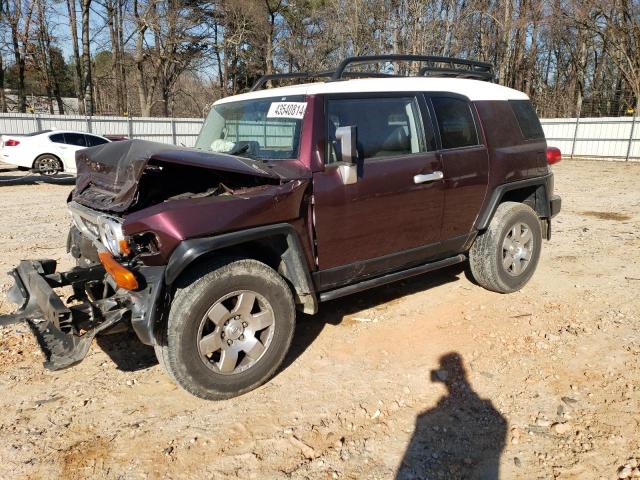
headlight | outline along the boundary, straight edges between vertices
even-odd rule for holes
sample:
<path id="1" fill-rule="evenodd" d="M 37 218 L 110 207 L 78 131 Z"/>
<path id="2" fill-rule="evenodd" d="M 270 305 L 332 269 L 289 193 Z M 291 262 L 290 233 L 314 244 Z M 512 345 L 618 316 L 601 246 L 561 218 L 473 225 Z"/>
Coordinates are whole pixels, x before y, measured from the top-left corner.
<path id="1" fill-rule="evenodd" d="M 99 219 L 100 239 L 105 247 L 114 255 L 119 256 L 121 253 L 120 242 L 125 239 L 122 229 L 122 225 L 113 219 L 102 215 Z"/>

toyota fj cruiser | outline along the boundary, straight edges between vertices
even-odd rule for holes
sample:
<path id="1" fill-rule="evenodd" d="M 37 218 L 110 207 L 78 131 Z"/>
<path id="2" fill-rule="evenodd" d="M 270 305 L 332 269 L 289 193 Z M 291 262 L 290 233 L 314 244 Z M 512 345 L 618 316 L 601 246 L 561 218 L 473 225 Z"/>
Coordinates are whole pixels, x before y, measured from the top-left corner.
<path id="1" fill-rule="evenodd" d="M 120 141 L 77 152 L 78 181 L 67 202 L 72 221 L 67 247 L 78 266 L 66 272 L 56 272 L 56 260 L 23 260 L 11 273 L 16 282 L 7 295 L 20 309 L 0 322 L 28 321 L 46 357 L 45 366 L 56 371 L 82 361 L 95 335 L 112 331 L 118 324 L 131 326 L 143 343 L 154 346 L 159 361 L 171 378 L 194 395 L 210 399 L 228 398 L 251 390 L 267 381 L 281 364 L 293 338 L 296 309 L 314 315 L 322 302 L 465 261 L 478 285 L 505 294 L 522 288 L 532 277 L 540 256 L 542 239 L 551 237 L 551 218 L 560 211 L 560 197 L 553 195 L 553 175 L 548 165 L 561 159 L 558 149 L 548 148 L 538 119 L 526 94 L 492 83 L 492 66 L 479 62 L 438 57 L 386 55 L 348 58 L 332 73 L 272 75 L 261 79 L 251 91 L 215 102 L 193 149 L 142 141 Z M 410 76 L 349 71 L 348 66 L 397 61 L 421 62 L 425 66 Z M 264 82 L 293 77 L 307 78 L 329 76 L 328 81 L 261 89 Z M 67 285 L 73 292 L 64 303 L 54 289 Z"/>

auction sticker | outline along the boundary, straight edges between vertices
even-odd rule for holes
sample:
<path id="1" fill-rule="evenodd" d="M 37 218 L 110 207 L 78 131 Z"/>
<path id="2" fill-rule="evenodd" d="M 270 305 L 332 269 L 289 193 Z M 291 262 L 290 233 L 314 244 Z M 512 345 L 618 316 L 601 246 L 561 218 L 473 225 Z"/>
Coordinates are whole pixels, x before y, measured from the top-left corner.
<path id="1" fill-rule="evenodd" d="M 282 118 L 303 119 L 306 108 L 306 102 L 272 102 L 267 114 L 267 118 Z"/>

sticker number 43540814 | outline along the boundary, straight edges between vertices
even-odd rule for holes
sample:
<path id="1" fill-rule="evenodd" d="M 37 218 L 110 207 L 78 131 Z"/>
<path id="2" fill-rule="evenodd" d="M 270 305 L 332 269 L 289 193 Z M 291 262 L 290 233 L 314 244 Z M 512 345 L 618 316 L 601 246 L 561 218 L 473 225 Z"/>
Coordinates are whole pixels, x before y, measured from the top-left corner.
<path id="1" fill-rule="evenodd" d="M 306 108 L 306 102 L 272 102 L 267 114 L 267 118 L 280 118 L 303 119 Z"/>

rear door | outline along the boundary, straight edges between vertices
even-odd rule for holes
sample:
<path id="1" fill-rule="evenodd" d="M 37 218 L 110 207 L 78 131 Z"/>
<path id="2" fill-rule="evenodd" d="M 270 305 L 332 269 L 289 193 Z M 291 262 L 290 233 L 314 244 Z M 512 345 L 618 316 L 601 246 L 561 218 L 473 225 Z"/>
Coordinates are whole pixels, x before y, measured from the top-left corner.
<path id="1" fill-rule="evenodd" d="M 478 118 L 474 107 L 465 97 L 449 94 L 428 94 L 430 107 L 439 135 L 437 136 L 438 150 L 442 163 L 444 178 L 444 209 L 442 223 L 442 237 L 451 253 L 458 253 L 466 243 L 482 206 L 488 187 L 488 152 L 484 142 Z"/>
<path id="2" fill-rule="evenodd" d="M 428 246 L 439 241 L 443 202 L 443 182 L 436 178 L 442 167 L 435 150 L 433 131 L 423 95 L 404 92 L 396 95 L 352 94 L 327 97 L 325 104 L 326 151 L 324 171 L 314 174 L 314 221 L 319 272 L 314 279 L 321 290 L 364 277 L 418 262 L 429 256 Z M 357 126 L 359 159 L 357 183 L 344 185 L 338 170 L 339 161 L 335 131 L 340 126 Z M 419 175 L 429 176 L 435 173 L 435 180 L 429 180 Z"/>
<path id="3" fill-rule="evenodd" d="M 64 132 L 64 136 L 65 140 L 64 155 L 65 169 L 66 171 L 75 172 L 76 170 L 75 155 L 76 151 L 83 149 L 87 147 L 86 139 L 84 134 L 68 132 Z"/>
<path id="4" fill-rule="evenodd" d="M 52 151 L 46 153 L 51 153 L 56 155 L 62 160 L 64 171 L 75 171 L 75 150 L 66 144 L 65 133 L 60 132 L 49 135 L 49 138 L 51 145 L 47 147 Z"/>

